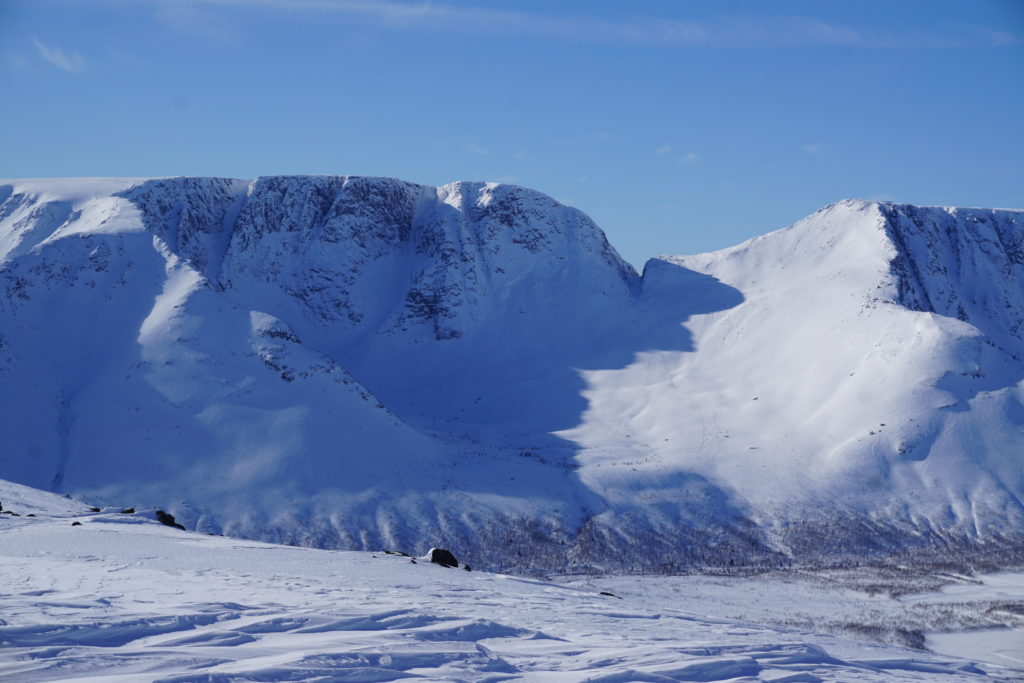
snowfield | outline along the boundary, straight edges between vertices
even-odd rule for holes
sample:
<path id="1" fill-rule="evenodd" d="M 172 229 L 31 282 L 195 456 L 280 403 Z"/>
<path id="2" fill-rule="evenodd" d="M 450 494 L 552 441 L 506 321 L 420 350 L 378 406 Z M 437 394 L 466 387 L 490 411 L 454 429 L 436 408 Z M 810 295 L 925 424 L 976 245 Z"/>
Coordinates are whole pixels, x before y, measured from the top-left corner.
<path id="1" fill-rule="evenodd" d="M 478 567 L 520 573 L 603 571 L 670 573 L 697 566 L 761 568 L 861 562 L 958 563 L 959 572 L 1021 565 L 1024 556 L 1024 212 L 841 201 L 791 226 L 717 253 L 652 259 L 640 274 L 623 261 L 586 214 L 523 187 L 466 181 L 433 188 L 386 178 L 299 176 L 244 180 L 213 178 L 0 180 L 0 478 L 105 504 L 167 509 L 190 530 L 335 550 L 445 546 Z"/>
<path id="2" fill-rule="evenodd" d="M 150 513 L 123 514 L 117 508 L 98 512 L 59 496 L 0 481 L 0 501 L 11 514 L 0 514 L 0 679 L 12 681 L 195 682 L 290 681 L 790 681 L 954 681 L 1024 679 L 1024 667 L 874 644 L 799 628 L 784 628 L 714 616 L 720 595 L 704 593 L 716 580 L 705 577 L 626 577 L 554 582 L 442 567 L 399 555 L 307 549 L 179 531 L 152 521 Z M 736 579 L 724 592 L 749 603 L 789 604 L 792 612 L 821 610 L 821 593 L 802 598 L 799 590 L 777 592 L 781 582 Z M 860 598 L 836 595 L 835 605 L 849 611 Z M 1004 581 L 998 589 L 1021 597 L 1022 584 Z M 744 612 L 763 619 L 768 612 L 753 605 Z M 694 578 L 704 587 L 690 594 L 684 588 Z M 973 585 L 975 600 L 995 597 Z"/>

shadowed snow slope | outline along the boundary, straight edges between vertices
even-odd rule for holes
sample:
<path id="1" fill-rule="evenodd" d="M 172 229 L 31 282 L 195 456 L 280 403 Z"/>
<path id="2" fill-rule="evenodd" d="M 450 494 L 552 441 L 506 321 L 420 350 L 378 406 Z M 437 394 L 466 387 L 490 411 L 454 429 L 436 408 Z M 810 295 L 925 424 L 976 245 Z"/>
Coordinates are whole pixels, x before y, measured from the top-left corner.
<path id="1" fill-rule="evenodd" d="M 0 477 L 103 502 L 165 507 L 192 528 L 321 547 L 399 547 L 418 552 L 439 544 L 486 566 L 525 569 L 601 568 L 668 570 L 695 563 L 778 562 L 854 552 L 948 551 L 950 545 L 1013 551 L 1024 533 L 1024 405 L 1024 217 L 1020 212 L 929 208 L 842 201 L 788 228 L 716 254 L 651 260 L 640 278 L 584 214 L 522 187 L 479 183 L 426 187 L 391 179 L 318 176 L 255 179 L 45 180 L 0 182 L 0 421 L 5 437 Z"/>

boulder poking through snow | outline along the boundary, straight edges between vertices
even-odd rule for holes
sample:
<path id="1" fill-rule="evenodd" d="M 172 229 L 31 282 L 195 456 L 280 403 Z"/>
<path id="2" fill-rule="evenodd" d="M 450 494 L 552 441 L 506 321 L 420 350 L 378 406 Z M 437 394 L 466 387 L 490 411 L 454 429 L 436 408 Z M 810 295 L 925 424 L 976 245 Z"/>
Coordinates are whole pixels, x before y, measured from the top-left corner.
<path id="1" fill-rule="evenodd" d="M 424 558 L 428 560 L 432 563 L 438 564 L 444 567 L 458 567 L 459 563 L 456 557 L 447 549 L 435 548 L 431 548 Z"/>
<path id="2" fill-rule="evenodd" d="M 176 522 L 174 516 L 162 510 L 155 510 L 155 518 L 162 524 L 182 530 L 186 530 L 182 524 Z"/>

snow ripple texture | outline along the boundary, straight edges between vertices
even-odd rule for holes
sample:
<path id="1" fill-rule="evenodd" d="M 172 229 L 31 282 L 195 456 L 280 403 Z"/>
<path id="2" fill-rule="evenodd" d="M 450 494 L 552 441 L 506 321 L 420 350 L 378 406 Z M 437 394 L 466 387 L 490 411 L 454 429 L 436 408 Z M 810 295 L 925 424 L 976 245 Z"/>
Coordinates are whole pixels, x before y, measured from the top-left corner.
<path id="1" fill-rule="evenodd" d="M 200 683 L 271 681 L 877 681 L 951 681 L 1011 680 L 1019 669 L 802 631 L 691 614 L 686 601 L 658 595 L 659 609 L 653 610 L 641 600 L 547 582 L 411 562 L 409 557 L 286 547 L 179 531 L 115 510 L 94 513 L 72 501 L 0 482 L 0 492 L 22 515 L 0 519 L 0 553 L 4 568 L 0 585 L 0 679 L 27 683 L 63 680 Z M 644 580 L 618 581 L 642 596 Z"/>

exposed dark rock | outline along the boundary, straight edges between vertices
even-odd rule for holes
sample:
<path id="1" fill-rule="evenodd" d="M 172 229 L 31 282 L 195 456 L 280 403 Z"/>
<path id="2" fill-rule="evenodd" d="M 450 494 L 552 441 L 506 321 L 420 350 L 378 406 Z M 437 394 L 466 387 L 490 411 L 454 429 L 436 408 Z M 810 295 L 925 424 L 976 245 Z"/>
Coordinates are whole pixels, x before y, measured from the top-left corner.
<path id="1" fill-rule="evenodd" d="M 172 527 L 182 530 L 186 530 L 184 526 L 176 522 L 174 516 L 162 510 L 156 510 L 155 515 L 158 521 L 163 524 Z"/>
<path id="2" fill-rule="evenodd" d="M 101 512 L 101 509 L 97 507 L 91 507 L 89 508 L 91 512 L 97 513 Z"/>
<path id="3" fill-rule="evenodd" d="M 72 523 L 71 526 L 81 526 L 81 522 L 77 521 L 76 521 Z"/>
<path id="4" fill-rule="evenodd" d="M 135 509 L 131 507 L 121 510 L 122 514 L 133 514 L 135 513 Z"/>
<path id="5" fill-rule="evenodd" d="M 426 557 L 432 563 L 438 564 L 445 567 L 458 567 L 459 563 L 457 559 L 449 550 L 438 548 L 431 548 L 428 552 Z"/>

